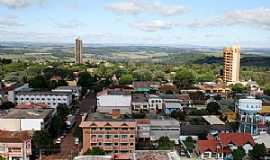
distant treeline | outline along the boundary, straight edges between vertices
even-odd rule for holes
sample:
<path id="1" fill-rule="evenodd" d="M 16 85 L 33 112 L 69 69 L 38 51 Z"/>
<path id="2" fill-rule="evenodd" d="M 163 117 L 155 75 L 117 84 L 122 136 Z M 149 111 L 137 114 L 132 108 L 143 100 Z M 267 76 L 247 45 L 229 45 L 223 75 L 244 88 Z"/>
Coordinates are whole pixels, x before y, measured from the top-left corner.
<path id="1" fill-rule="evenodd" d="M 257 66 L 266 67 L 270 67 L 270 57 L 262 56 L 248 56 L 241 58 L 241 66 Z M 223 64 L 223 57 L 218 57 L 210 56 L 212 57 L 207 57 L 200 59 L 199 59 L 192 61 L 192 63 L 197 64 Z"/>

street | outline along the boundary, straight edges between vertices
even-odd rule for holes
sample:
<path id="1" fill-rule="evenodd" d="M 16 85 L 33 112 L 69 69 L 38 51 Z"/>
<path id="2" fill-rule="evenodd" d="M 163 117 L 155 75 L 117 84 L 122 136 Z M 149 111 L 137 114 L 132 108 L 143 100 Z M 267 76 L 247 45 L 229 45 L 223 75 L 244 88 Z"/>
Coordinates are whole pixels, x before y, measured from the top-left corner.
<path id="1" fill-rule="evenodd" d="M 74 126 L 65 137 L 62 141 L 61 146 L 61 152 L 57 153 L 58 154 L 53 154 L 49 156 L 42 156 L 41 160 L 72 160 L 79 152 L 81 148 L 81 145 L 75 145 L 74 142 L 74 138 L 72 132 L 80 123 L 81 122 L 81 118 L 80 114 L 86 113 L 90 113 L 94 111 L 96 103 L 96 96 L 93 94 L 91 94 L 86 97 L 87 98 L 80 100 L 76 106 L 76 108 L 79 108 L 79 112 L 76 116 L 76 122 Z"/>

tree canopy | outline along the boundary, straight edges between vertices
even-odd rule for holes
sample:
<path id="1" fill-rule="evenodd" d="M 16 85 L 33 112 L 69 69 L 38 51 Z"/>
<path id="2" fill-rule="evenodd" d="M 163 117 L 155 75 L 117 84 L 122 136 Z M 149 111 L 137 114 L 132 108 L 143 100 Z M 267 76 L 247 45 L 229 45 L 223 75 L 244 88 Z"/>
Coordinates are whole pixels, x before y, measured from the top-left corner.
<path id="1" fill-rule="evenodd" d="M 93 147 L 91 151 L 91 149 L 89 149 L 83 154 L 86 155 L 105 155 L 105 152 L 102 148 L 98 147 Z"/>
<path id="2" fill-rule="evenodd" d="M 174 144 L 174 142 L 170 141 L 170 140 L 167 136 L 165 137 L 163 136 L 159 138 L 158 143 L 158 149 L 161 150 L 171 150 L 173 148 Z"/>
<path id="3" fill-rule="evenodd" d="M 266 148 L 264 144 L 255 144 L 255 145 L 251 151 L 249 151 L 249 157 L 253 160 L 260 160 L 264 159 L 264 158 L 266 154 Z"/>
<path id="4" fill-rule="evenodd" d="M 219 114 L 219 111 L 220 107 L 218 103 L 216 102 L 211 102 L 207 104 L 207 108 L 206 109 L 209 114 L 214 114 L 215 115 Z"/>
<path id="5" fill-rule="evenodd" d="M 120 78 L 119 83 L 122 85 L 132 84 L 132 83 L 134 79 L 132 74 L 123 74 Z"/>
<path id="6" fill-rule="evenodd" d="M 15 107 L 15 104 L 9 101 L 7 101 L 3 102 L 0 106 L 0 109 L 5 109 L 3 110 L 7 109 L 10 109 Z"/>
<path id="7" fill-rule="evenodd" d="M 240 146 L 241 147 L 239 147 L 236 149 L 232 151 L 232 155 L 234 160 L 242 160 L 246 154 L 244 149 Z"/>
<path id="8" fill-rule="evenodd" d="M 176 86 L 180 89 L 188 89 L 193 87 L 193 86 L 196 82 L 196 75 L 194 71 L 186 68 L 183 68 L 179 69 L 176 73 L 175 77 L 175 81 L 174 82 Z"/>

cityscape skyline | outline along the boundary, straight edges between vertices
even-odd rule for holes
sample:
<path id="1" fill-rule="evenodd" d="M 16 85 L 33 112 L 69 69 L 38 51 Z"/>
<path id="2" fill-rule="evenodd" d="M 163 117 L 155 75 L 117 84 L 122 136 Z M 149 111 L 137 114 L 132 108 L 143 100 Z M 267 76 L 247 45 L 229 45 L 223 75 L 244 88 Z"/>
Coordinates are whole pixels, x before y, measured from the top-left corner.
<path id="1" fill-rule="evenodd" d="M 167 0 L 169 1 L 155 0 L 148 1 L 142 0 L 137 1 L 129 0 L 92 1 L 90 2 L 80 0 L 78 1 L 72 0 L 68 2 L 47 0 L 0 0 L 0 38 L 5 41 L 32 42 L 47 42 L 72 43 L 74 37 L 80 36 L 86 43 L 99 43 L 150 44 L 156 45 L 161 44 L 186 44 L 208 46 L 226 46 L 234 44 L 239 44 L 243 47 L 267 47 L 270 41 L 270 36 L 269 32 L 270 24 L 270 2 L 263 0 L 255 1 L 247 3 L 243 0 L 233 1 L 231 0 L 227 1 L 223 0 L 215 3 L 209 0 L 198 2 L 194 0 L 186 1 Z"/>

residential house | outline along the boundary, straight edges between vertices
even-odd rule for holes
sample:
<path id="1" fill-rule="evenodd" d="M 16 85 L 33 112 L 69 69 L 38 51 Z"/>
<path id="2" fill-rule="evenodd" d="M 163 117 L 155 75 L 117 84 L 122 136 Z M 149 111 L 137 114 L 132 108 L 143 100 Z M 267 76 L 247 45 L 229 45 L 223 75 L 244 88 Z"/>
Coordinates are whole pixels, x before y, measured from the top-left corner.
<path id="1" fill-rule="evenodd" d="M 161 111 L 163 110 L 163 102 L 162 98 L 158 95 L 150 94 L 147 95 L 148 101 L 148 102 L 150 110 L 154 110 Z"/>
<path id="2" fill-rule="evenodd" d="M 197 143 L 197 150 L 199 154 L 201 159 L 222 159 L 226 157 L 231 154 L 231 152 L 241 146 L 246 152 L 247 153 L 252 149 L 255 143 L 250 133 L 220 133 L 215 137 L 211 135 L 209 135 L 207 140 L 198 140 Z"/>
<path id="3" fill-rule="evenodd" d="M 30 135 L 26 132 L 16 132 L 4 131 L 0 131 L 0 156 L 7 159 L 8 160 L 29 160 L 32 153 L 31 139 Z"/>
<path id="4" fill-rule="evenodd" d="M 181 111 L 183 110 L 183 106 L 181 102 L 177 97 L 175 94 L 161 94 L 160 97 L 162 98 L 164 106 L 163 108 L 165 113 L 167 114 L 171 114 L 171 112 L 176 111 Z"/>
<path id="5" fill-rule="evenodd" d="M 148 111 L 150 109 L 149 104 L 147 98 L 145 94 L 133 94 L 132 97 L 132 109 L 135 111 Z"/>

